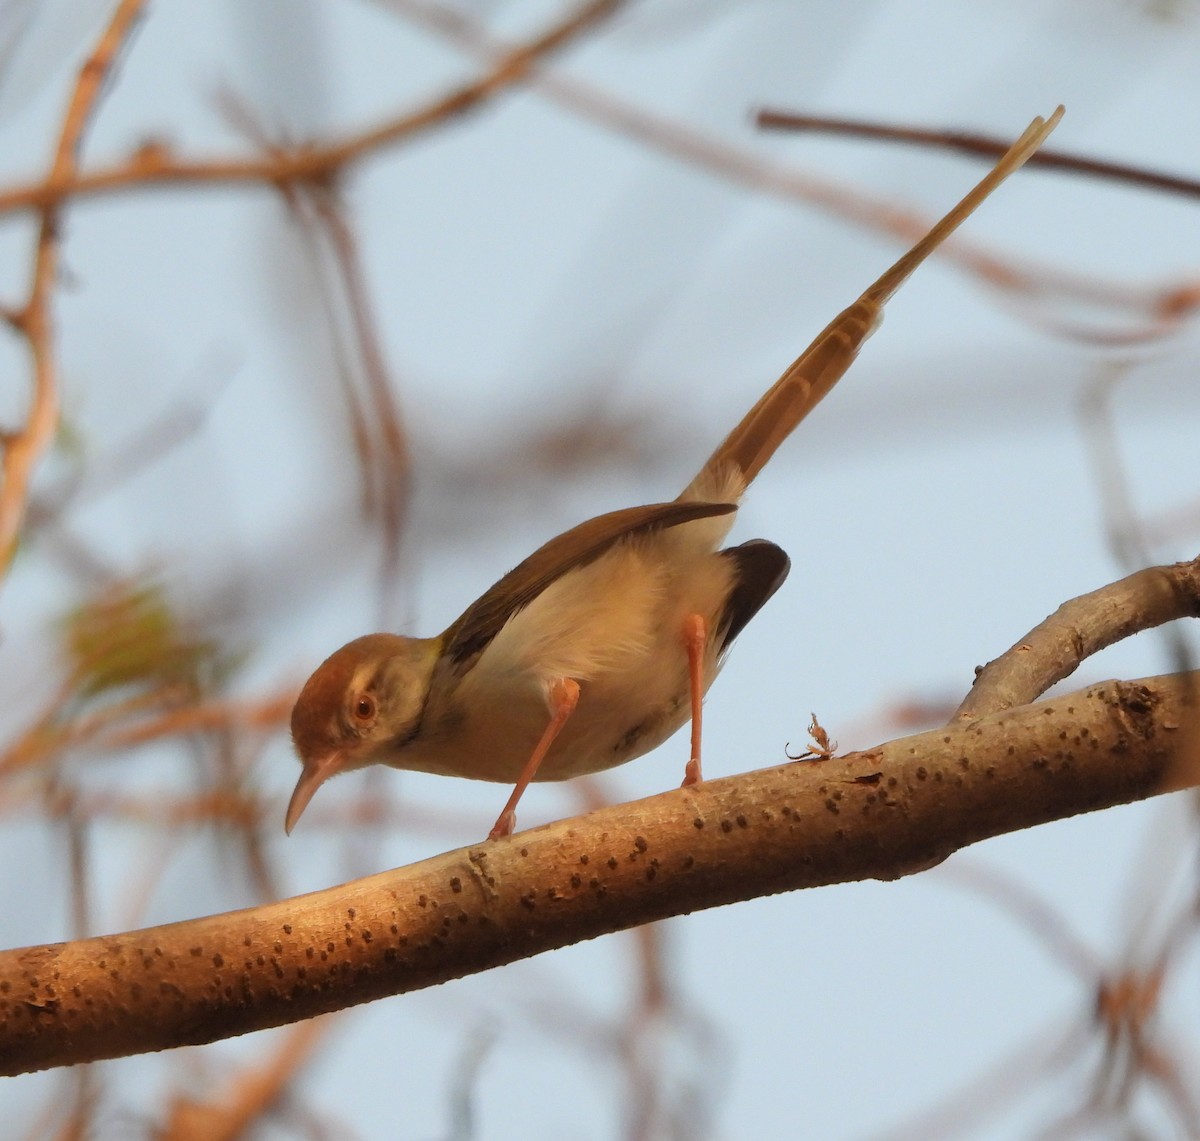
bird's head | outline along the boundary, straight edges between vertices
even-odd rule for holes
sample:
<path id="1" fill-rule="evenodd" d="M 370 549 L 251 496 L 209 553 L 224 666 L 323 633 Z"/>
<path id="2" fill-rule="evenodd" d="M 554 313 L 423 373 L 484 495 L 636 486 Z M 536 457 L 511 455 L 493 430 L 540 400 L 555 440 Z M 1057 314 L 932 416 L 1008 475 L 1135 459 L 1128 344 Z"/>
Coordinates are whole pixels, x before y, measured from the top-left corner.
<path id="1" fill-rule="evenodd" d="M 331 776 L 377 762 L 385 762 L 417 734 L 440 648 L 440 639 L 418 639 L 386 634 L 372 634 L 355 639 L 335 652 L 312 674 L 300 693 L 291 715 L 291 736 L 303 768 L 287 808 L 285 830 L 289 834 L 318 788 Z"/>

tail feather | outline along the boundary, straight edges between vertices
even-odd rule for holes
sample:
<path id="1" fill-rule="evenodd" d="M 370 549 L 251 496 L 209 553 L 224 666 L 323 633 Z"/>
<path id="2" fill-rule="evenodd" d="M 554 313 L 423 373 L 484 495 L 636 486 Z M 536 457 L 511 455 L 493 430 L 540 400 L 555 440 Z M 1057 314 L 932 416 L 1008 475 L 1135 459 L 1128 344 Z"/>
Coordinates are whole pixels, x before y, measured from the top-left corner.
<path id="1" fill-rule="evenodd" d="M 1038 116 L 989 172 L 962 200 L 858 298 L 851 306 L 838 315 L 762 397 L 719 446 L 680 498 L 685 499 L 708 499 L 711 487 L 726 485 L 732 476 L 748 486 L 770 459 L 781 443 L 842 377 L 881 318 L 883 307 L 910 275 L 1007 177 L 1016 171 L 1040 147 L 1064 113 L 1060 105 L 1047 121 Z"/>

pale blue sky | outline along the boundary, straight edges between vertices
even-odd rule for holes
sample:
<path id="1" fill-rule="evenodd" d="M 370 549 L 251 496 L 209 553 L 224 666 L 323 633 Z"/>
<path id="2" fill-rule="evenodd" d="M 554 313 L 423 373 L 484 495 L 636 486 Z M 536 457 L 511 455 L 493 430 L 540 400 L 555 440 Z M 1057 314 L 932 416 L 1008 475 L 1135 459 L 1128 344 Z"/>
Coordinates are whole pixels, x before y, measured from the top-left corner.
<path id="1" fill-rule="evenodd" d="M 528 91 L 367 165 L 349 183 L 384 343 L 418 452 L 417 495 L 394 612 L 417 632 L 433 633 L 537 543 L 595 511 L 674 496 L 720 437 L 825 323 L 899 253 L 898 242 L 655 154 Z M 844 748 L 873 743 L 882 709 L 906 698 L 962 694 L 976 665 L 996 655 L 1065 599 L 1116 578 L 1078 416 L 1082 389 L 1115 354 L 1038 328 L 960 269 L 933 261 L 900 294 L 854 370 L 751 489 L 733 538 L 770 537 L 793 555 L 792 578 L 741 638 L 706 707 L 706 768 L 713 776 L 781 761 L 814 710 Z M 352 534 L 356 476 L 296 238 L 269 192 L 244 190 L 146 192 L 73 210 L 64 254 L 73 279 L 59 301 L 67 412 L 99 456 L 119 446 L 132 421 L 190 397 L 212 404 L 202 433 L 127 488 L 82 510 L 76 524 L 127 571 L 157 563 L 195 596 L 228 603 L 255 652 L 243 676 L 246 695 L 301 677 L 332 648 L 376 623 L 371 550 L 351 546 L 310 582 L 297 567 Z M 821 3 L 650 0 L 555 65 L 555 72 L 770 157 L 930 215 L 942 213 L 981 173 L 966 160 L 865 144 L 755 135 L 748 118 L 759 104 L 1018 134 L 1032 116 L 1068 107 L 1053 144 L 1101 156 L 1200 174 L 1200 10 L 1182 2 L 1165 18 L 1131 2 Z M 720 1047 L 698 1070 L 689 1034 L 663 1032 L 662 1057 L 714 1096 L 713 1138 L 867 1138 L 951 1092 L 1039 1030 L 1087 1017 L 1090 994 L 994 904 L 937 871 L 896 883 L 851 885 L 774 898 L 675 921 L 667 930 L 672 978 Z M 372 1137 L 439 1137 L 455 1062 L 480 1026 L 498 1034 L 479 1077 L 479 1139 L 618 1137 L 621 1088 L 604 1059 L 539 1027 L 542 1005 L 617 1018 L 628 999 L 629 938 L 611 938 L 347 1015 L 304 1084 L 306 1102 Z M 193 154 L 240 147 L 211 98 L 226 87 L 293 134 L 346 129 L 386 116 L 475 71 L 475 65 L 375 3 L 275 3 L 153 6 L 97 123 L 87 157 L 114 157 L 154 134 Z M 1020 173 L 964 227 L 966 239 L 999 255 L 1137 286 L 1194 280 L 1200 254 L 1197 204 L 1049 173 Z M 1113 811 L 982 844 L 968 855 L 1040 892 L 1103 957 L 1122 948 L 1138 856 L 1173 810 L 1162 804 Z M 1117 402 L 1120 444 L 1138 506 L 1151 514 L 1195 500 L 1199 338 L 1194 327 L 1141 349 Z M 49 3 L 0 90 L 0 157 L 6 181 L 38 171 L 75 61 L 92 34 L 78 7 Z M 590 407 L 620 417 L 652 416 L 659 461 L 474 487 L 461 481 L 514 434 Z M 0 674 L 10 712 L 36 696 L 46 621 L 69 601 L 64 582 L 19 566 L 0 600 Z M 32 907 L 28 887 L 0 889 L 4 945 L 66 937 L 57 850 L 39 827 L 3 824 L 5 859 L 48 872 Z M 217 840 L 199 838 L 177 857 L 144 919 L 152 923 L 243 904 Z M 328 886 L 348 871 L 331 837 L 302 827 L 288 840 L 272 834 L 291 891 Z M 424 803 L 477 813 L 482 833 L 505 794 L 497 787 L 385 772 L 387 787 Z M 147 837 L 103 827 L 94 838 L 99 891 L 111 923 Z M 679 782 L 684 757 L 677 739 L 607 781 L 612 797 L 644 796 Z M 1079 1081 L 1052 1086 L 977 1137 L 1022 1137 L 1081 1097 Z M 1082 681 L 1169 669 L 1161 640 L 1147 635 L 1088 664 Z M 180 787 L 190 779 L 177 754 L 105 762 L 104 780 Z M 461 5 L 509 35 L 537 27 L 558 5 L 516 1 Z M 386 836 L 375 855 L 381 868 L 477 839 L 451 832 Z M 164 1058 L 113 1067 L 132 1105 L 157 1106 Z M 0 228 L 0 282 L 9 300 L 25 278 L 24 237 L 10 221 Z M 534 787 L 521 806 L 526 827 L 577 809 L 570 788 Z M 282 735 L 263 761 L 263 783 L 284 798 L 297 772 Z M 1178 1028 L 1197 1025 L 1195 964 L 1169 1004 Z M 6 1084 L 0 1105 L 31 1113 L 51 1079 Z M 24 360 L 9 342 L 0 351 L 9 392 L 22 392 Z M 212 1048 L 213 1057 L 251 1059 L 264 1048 L 257 1037 Z M 1195 531 L 1154 552 L 1163 561 L 1195 553 Z M 320 794 L 353 795 L 357 774 Z"/>

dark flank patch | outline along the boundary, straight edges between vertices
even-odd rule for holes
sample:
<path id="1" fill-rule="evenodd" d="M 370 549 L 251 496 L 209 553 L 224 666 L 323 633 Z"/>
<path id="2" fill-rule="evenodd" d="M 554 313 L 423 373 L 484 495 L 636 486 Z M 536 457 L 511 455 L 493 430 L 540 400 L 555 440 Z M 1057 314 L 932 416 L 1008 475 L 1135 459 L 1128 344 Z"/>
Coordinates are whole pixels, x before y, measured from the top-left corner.
<path id="1" fill-rule="evenodd" d="M 691 699 L 685 694 L 676 697 L 655 715 L 645 718 L 624 733 L 612 747 L 612 754 L 618 755 L 631 750 L 644 738 L 656 734 L 663 724 L 672 720 L 684 704 Z"/>
<path id="2" fill-rule="evenodd" d="M 648 721 L 642 721 L 630 729 L 611 747 L 614 754 L 621 754 L 631 749 L 646 733 L 649 725 Z"/>

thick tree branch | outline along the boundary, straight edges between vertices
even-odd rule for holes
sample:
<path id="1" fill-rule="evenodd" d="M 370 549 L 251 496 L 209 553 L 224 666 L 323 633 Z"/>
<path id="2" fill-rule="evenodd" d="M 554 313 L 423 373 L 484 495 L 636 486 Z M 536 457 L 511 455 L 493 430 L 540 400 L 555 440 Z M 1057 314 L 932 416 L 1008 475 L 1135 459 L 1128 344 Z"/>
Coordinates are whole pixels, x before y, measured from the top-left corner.
<path id="1" fill-rule="evenodd" d="M 0 1072 L 7 1074 L 216 1040 L 428 986 L 613 931 L 755 896 L 863 878 L 895 878 L 938 862 L 956 849 L 989 836 L 1166 792 L 1197 734 L 1180 730 L 1193 718 L 1194 674 L 1107 683 L 1033 705 L 838 758 L 795 762 L 648 798 L 442 855 L 414 865 L 268 906 L 118 935 L 0 953 Z"/>

